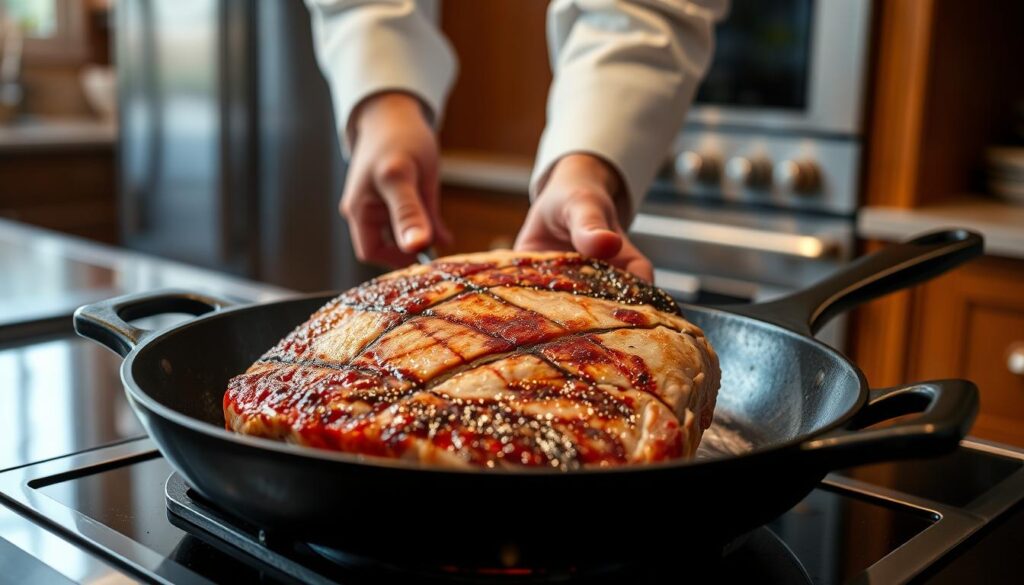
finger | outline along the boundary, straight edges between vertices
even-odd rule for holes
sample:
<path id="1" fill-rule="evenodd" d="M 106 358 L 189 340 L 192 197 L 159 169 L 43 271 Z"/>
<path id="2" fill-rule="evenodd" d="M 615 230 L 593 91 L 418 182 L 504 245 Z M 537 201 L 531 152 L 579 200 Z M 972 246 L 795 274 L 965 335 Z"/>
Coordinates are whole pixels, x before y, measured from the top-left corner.
<path id="1" fill-rule="evenodd" d="M 597 203 L 589 200 L 579 200 L 565 208 L 566 225 L 573 247 L 583 255 L 603 259 L 612 258 L 621 250 L 623 243 L 622 236 L 611 229 L 612 223 L 609 212 Z"/>
<path id="2" fill-rule="evenodd" d="M 629 272 L 637 276 L 648 283 L 653 283 L 654 279 L 653 266 L 649 260 L 645 257 L 641 256 L 630 260 L 629 260 L 624 268 Z"/>
<path id="3" fill-rule="evenodd" d="M 415 263 L 415 256 L 400 250 L 391 238 L 385 237 L 385 230 L 379 230 L 376 236 L 369 236 L 368 254 L 363 261 L 383 265 L 390 267 L 403 267 Z"/>
<path id="4" fill-rule="evenodd" d="M 411 159 L 397 158 L 386 161 L 379 166 L 375 178 L 376 187 L 390 214 L 390 222 L 400 249 L 408 253 L 414 253 L 430 245 L 433 236 L 429 217 L 419 194 L 416 165 Z"/>
<path id="5" fill-rule="evenodd" d="M 403 266 L 413 263 L 413 256 L 400 250 L 389 235 L 389 213 L 385 206 L 377 200 L 372 203 L 352 207 L 347 210 L 348 225 L 351 232 L 351 237 L 355 254 L 360 261 L 386 265 L 394 267 Z"/>
<path id="6" fill-rule="evenodd" d="M 519 251 L 537 252 L 552 251 L 561 251 L 570 252 L 575 250 L 570 243 L 560 240 L 542 237 L 537 237 L 523 236 L 522 232 L 517 238 L 513 245 L 513 249 Z"/>
<path id="7" fill-rule="evenodd" d="M 622 249 L 618 255 L 610 261 L 610 263 L 631 273 L 648 282 L 653 282 L 653 265 L 632 242 L 623 236 L 623 244 Z"/>
<path id="8" fill-rule="evenodd" d="M 563 238 L 559 238 L 551 233 L 538 207 L 533 205 L 530 209 L 513 245 L 514 249 L 520 251 L 572 251 L 573 249 L 570 243 Z"/>
<path id="9" fill-rule="evenodd" d="M 371 215 L 371 211 L 367 205 L 358 205 L 358 195 L 347 191 L 339 206 L 341 214 L 347 222 L 354 253 L 360 261 L 368 261 L 373 240 L 372 233 L 380 231 L 380 225 L 375 225 Z"/>

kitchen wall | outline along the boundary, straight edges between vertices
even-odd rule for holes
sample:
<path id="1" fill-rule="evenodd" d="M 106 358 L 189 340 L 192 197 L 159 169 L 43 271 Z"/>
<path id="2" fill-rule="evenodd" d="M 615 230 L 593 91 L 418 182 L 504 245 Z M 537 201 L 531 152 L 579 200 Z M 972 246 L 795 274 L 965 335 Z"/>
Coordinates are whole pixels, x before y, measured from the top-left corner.
<path id="1" fill-rule="evenodd" d="M 442 147 L 446 149 L 479 151 L 504 155 L 533 156 L 544 124 L 546 96 L 551 77 L 544 31 L 547 2 L 543 0 L 446 0 L 443 5 L 441 27 L 454 46 L 460 61 L 459 77 L 450 97 L 441 138 Z"/>
<path id="2" fill-rule="evenodd" d="M 546 96 L 552 78 L 545 36 L 545 19 L 548 2 L 544 0 L 444 0 L 440 25 L 460 57 L 459 76 L 450 96 L 440 140 L 443 153 L 450 169 L 468 161 L 471 166 L 485 165 L 496 168 L 484 181 L 470 185 L 451 180 L 442 186 L 442 211 L 445 219 L 456 235 L 456 245 L 441 252 L 459 252 L 511 246 L 528 209 L 526 182 L 545 120 Z M 505 175 L 513 177 L 492 188 L 479 186 Z"/>

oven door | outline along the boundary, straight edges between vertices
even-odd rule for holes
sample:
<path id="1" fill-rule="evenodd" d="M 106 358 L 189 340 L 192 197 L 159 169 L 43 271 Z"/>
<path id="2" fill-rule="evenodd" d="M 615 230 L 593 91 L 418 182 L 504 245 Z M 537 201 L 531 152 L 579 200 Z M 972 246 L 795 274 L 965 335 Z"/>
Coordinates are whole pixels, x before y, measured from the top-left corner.
<path id="1" fill-rule="evenodd" d="M 732 0 L 729 14 L 716 28 L 715 55 L 687 121 L 711 127 L 722 125 L 848 135 L 860 134 L 862 92 L 866 67 L 871 0 Z"/>

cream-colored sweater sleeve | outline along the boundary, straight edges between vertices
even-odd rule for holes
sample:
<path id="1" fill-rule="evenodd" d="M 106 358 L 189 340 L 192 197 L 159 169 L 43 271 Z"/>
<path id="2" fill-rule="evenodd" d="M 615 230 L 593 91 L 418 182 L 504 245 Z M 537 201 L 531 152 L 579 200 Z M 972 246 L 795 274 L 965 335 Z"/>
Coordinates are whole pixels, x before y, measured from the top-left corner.
<path id="1" fill-rule="evenodd" d="M 697 86 L 708 65 L 713 48 L 713 25 L 728 9 L 728 0 L 554 0 L 548 8 L 548 40 L 554 79 L 548 98 L 547 119 L 531 181 L 531 197 L 537 196 L 555 162 L 567 154 L 579 152 L 595 154 L 613 165 L 620 173 L 635 212 L 680 128 Z"/>
<path id="2" fill-rule="evenodd" d="M 440 122 L 448 93 L 456 76 L 457 62 L 453 50 L 428 15 L 432 2 L 421 0 L 305 0 L 311 11 L 316 57 L 330 87 L 333 104 L 345 154 L 349 154 L 350 120 L 353 111 L 365 97 L 387 90 L 403 91 L 419 97 L 436 125 Z"/>

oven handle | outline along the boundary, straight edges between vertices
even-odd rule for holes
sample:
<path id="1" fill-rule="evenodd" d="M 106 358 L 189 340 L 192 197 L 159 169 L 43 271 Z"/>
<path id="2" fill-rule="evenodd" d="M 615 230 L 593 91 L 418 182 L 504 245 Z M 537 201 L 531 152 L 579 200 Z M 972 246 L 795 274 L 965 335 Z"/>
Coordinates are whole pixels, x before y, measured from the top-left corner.
<path id="1" fill-rule="evenodd" d="M 764 252 L 809 259 L 824 259 L 837 257 L 840 247 L 834 239 L 817 236 L 781 233 L 748 227 L 720 224 L 677 218 L 664 217 L 641 213 L 636 216 L 631 227 L 631 233 L 705 244 L 712 244 L 760 252 Z"/>
<path id="2" fill-rule="evenodd" d="M 656 268 L 654 270 L 654 281 L 658 287 L 668 292 L 674 297 L 680 298 L 686 302 L 695 302 L 701 289 L 701 280 L 696 276 L 675 271 Z"/>
<path id="3" fill-rule="evenodd" d="M 756 301 L 759 288 L 756 284 L 739 280 L 705 275 L 700 276 L 663 268 L 654 268 L 654 283 L 675 298 L 687 303 L 697 303 L 701 293 L 710 293 L 737 299 L 736 302 L 751 303 Z"/>

